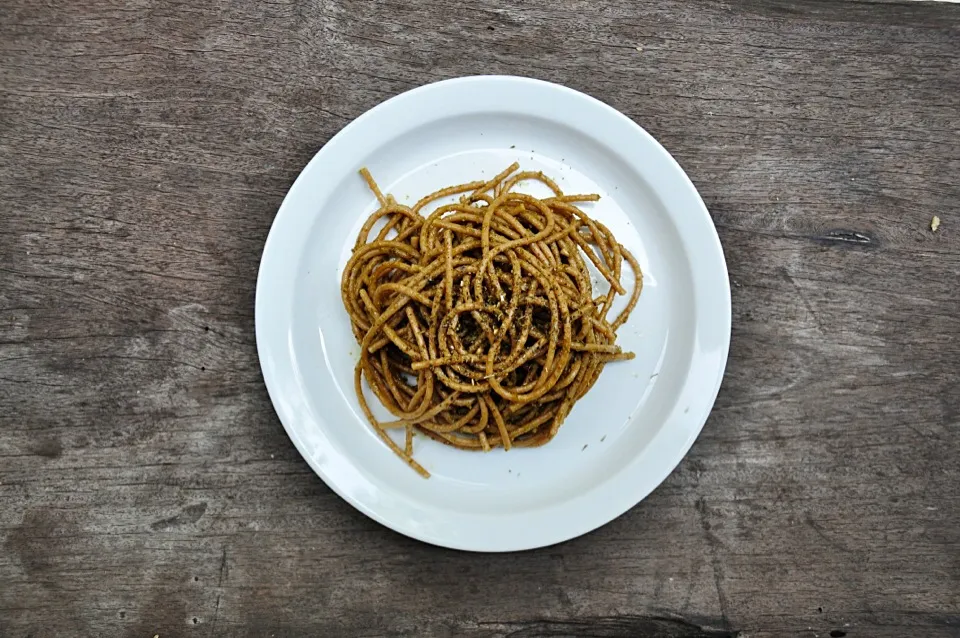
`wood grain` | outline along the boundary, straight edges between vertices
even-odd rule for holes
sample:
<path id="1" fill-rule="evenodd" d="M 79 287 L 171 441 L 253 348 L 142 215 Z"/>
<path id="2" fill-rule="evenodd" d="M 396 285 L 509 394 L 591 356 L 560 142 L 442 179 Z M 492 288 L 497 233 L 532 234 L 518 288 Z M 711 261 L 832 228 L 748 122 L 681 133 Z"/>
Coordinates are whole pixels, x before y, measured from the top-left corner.
<path id="1" fill-rule="evenodd" d="M 627 0 L 472 1 L 246 0 L 37 3 L 31 0 L 1 0 L 0 16 L 0 637 L 86 636 L 669 636 L 959 636 L 960 630 L 960 6 L 911 2 Z M 351 509 L 312 474 L 283 433 L 261 382 L 253 334 L 253 291 L 260 250 L 282 196 L 308 158 L 348 121 L 394 93 L 433 80 L 474 73 L 520 74 L 560 82 L 605 100 L 647 128 L 676 156 L 702 192 L 722 237 L 733 283 L 734 326 L 729 368 L 715 411 L 687 459 L 651 497 L 619 519 L 586 537 L 540 551 L 488 558 L 438 549 L 395 535 Z"/>

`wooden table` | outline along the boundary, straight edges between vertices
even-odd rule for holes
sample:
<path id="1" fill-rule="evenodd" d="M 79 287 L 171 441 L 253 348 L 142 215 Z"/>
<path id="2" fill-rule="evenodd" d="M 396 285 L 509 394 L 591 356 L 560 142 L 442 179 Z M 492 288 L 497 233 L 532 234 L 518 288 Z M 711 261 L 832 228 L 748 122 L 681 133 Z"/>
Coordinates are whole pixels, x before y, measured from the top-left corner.
<path id="1" fill-rule="evenodd" d="M 539 0 L 532 2 L 425 0 L 267 0 L 46 2 L 1 0 L 0 19 L 0 637 L 151 636 L 464 636 L 870 637 L 960 636 L 960 7 L 948 4 L 831 1 Z M 562 83 L 603 99 L 644 126 L 676 156 L 699 188 L 720 231 L 733 283 L 733 339 L 727 374 L 713 414 L 687 459 L 651 497 L 599 531 L 559 546 L 515 555 L 474 555 L 435 548 L 399 536 L 351 509 L 312 473 L 284 434 L 262 384 L 253 331 L 254 287 L 261 247 L 282 197 L 305 162 L 345 123 L 391 95 L 429 81 L 475 73 L 520 74 Z"/>

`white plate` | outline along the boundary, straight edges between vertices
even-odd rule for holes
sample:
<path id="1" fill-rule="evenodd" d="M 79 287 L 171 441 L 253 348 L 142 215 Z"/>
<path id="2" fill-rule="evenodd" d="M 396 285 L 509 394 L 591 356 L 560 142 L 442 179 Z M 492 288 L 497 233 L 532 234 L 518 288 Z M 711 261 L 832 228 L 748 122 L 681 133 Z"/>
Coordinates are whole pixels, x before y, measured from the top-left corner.
<path id="1" fill-rule="evenodd" d="M 256 334 L 261 365 L 269 394 L 285 429 L 306 461 L 335 492 L 368 516 L 406 535 L 442 546 L 477 551 L 521 550 L 561 542 L 599 527 L 635 505 L 663 481 L 683 457 L 702 428 L 718 392 L 728 353 L 731 323 L 730 290 L 721 246 L 706 208 L 688 177 L 657 141 L 624 115 L 589 96 L 554 84 L 516 77 L 480 76 L 437 82 L 394 97 L 359 117 L 328 142 L 306 166 L 283 201 L 264 248 L 256 292 Z M 340 275 L 362 222 L 375 207 L 375 200 L 356 171 L 366 165 L 384 190 L 404 203 L 446 185 L 492 176 L 516 159 L 523 169 L 539 169 L 556 178 L 566 192 L 598 192 L 603 198 L 590 209 L 639 260 L 645 275 L 640 303 L 618 335 L 618 343 L 638 356 L 632 361 L 609 364 L 592 390 L 576 405 L 553 441 L 541 448 L 482 453 L 457 450 L 418 436 L 413 456 L 433 474 L 423 480 L 381 442 L 361 414 L 351 379 L 358 352 L 339 294 Z"/>

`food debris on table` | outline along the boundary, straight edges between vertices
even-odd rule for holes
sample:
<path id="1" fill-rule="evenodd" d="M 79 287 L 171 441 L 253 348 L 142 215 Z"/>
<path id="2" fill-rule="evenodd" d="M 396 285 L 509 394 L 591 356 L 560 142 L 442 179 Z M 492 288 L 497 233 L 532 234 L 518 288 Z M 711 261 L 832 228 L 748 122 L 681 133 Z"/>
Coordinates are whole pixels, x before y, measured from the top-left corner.
<path id="1" fill-rule="evenodd" d="M 933 216 L 930 226 L 932 232 L 936 232 L 938 230 L 940 223 L 941 219 L 937 216 Z"/>

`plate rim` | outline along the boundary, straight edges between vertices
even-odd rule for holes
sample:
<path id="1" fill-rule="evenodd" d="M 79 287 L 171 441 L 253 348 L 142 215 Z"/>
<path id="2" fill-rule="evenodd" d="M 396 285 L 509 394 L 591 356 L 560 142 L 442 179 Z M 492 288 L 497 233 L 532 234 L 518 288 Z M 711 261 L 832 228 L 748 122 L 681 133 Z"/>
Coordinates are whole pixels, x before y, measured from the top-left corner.
<path id="1" fill-rule="evenodd" d="M 435 545 L 460 550 L 480 552 L 520 551 L 544 547 L 567 541 L 591 532 L 619 517 L 640 503 L 662 484 L 683 460 L 698 437 L 712 412 L 726 371 L 732 332 L 732 304 L 729 274 L 723 249 L 714 223 L 695 185 L 673 156 L 648 132 L 636 122 L 605 102 L 572 88 L 551 82 L 527 77 L 506 75 L 471 75 L 436 81 L 413 88 L 384 100 L 355 118 L 324 143 L 302 169 L 287 191 L 271 224 L 261 255 L 255 291 L 255 331 L 259 365 L 272 405 L 287 434 L 304 460 L 329 488 L 356 509 L 386 527 L 412 538 Z M 498 82 L 537 85 L 542 89 L 562 92 L 575 99 L 583 101 L 626 124 L 668 163 L 695 199 L 697 212 L 704 222 L 710 244 L 719 258 L 717 280 L 721 287 L 717 296 L 723 307 L 711 309 L 723 335 L 722 351 L 717 362 L 716 380 L 709 393 L 704 413 L 681 446 L 676 448 L 676 457 L 661 465 L 661 471 L 627 500 L 627 504 L 588 518 L 588 522 L 575 524 L 540 540 L 520 539 L 518 534 L 496 541 L 487 540 L 485 544 L 438 537 L 425 533 L 416 525 L 408 525 L 384 515 L 374 507 L 350 493 L 313 457 L 291 421 L 294 416 L 281 406 L 279 382 L 267 368 L 268 349 L 263 304 L 271 255 L 275 254 L 278 233 L 299 184 L 312 165 L 324 162 L 323 156 L 363 123 L 395 104 L 418 94 L 450 86 L 477 82 Z M 349 465 L 356 473 L 361 469 Z"/>

